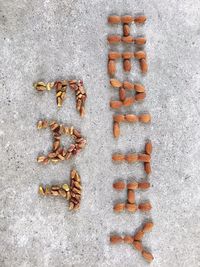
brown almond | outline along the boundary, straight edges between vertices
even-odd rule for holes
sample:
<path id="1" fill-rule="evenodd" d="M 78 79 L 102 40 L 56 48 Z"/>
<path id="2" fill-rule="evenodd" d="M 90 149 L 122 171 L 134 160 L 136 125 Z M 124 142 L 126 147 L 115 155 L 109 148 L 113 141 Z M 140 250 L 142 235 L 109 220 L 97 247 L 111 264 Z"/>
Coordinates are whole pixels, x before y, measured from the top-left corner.
<path id="1" fill-rule="evenodd" d="M 121 58 L 121 53 L 114 51 L 110 51 L 108 55 L 108 58 L 112 60 L 118 59 Z"/>
<path id="2" fill-rule="evenodd" d="M 151 164 L 149 162 L 145 162 L 144 165 L 144 169 L 147 175 L 149 175 L 151 172 Z"/>
<path id="3" fill-rule="evenodd" d="M 140 203 L 138 207 L 142 212 L 146 212 L 151 210 L 152 208 L 151 203 L 149 202 L 143 202 L 145 203 Z"/>
<path id="4" fill-rule="evenodd" d="M 146 57 L 146 53 L 143 51 L 138 51 L 134 53 L 135 58 L 141 60 L 141 59 L 145 59 Z"/>
<path id="5" fill-rule="evenodd" d="M 131 61 L 129 59 L 125 59 L 123 62 L 123 67 L 125 72 L 130 72 L 131 68 Z"/>
<path id="6" fill-rule="evenodd" d="M 123 52 L 122 54 L 122 58 L 125 59 L 130 59 L 135 55 L 131 52 Z"/>
<path id="7" fill-rule="evenodd" d="M 133 96 L 134 97 L 129 97 L 125 98 L 125 100 L 123 102 L 123 106 L 127 107 L 133 105 L 135 101 L 135 97 Z"/>
<path id="8" fill-rule="evenodd" d="M 118 181 L 113 184 L 113 188 L 117 190 L 124 190 L 126 186 L 125 182 L 121 181 Z"/>
<path id="9" fill-rule="evenodd" d="M 143 247 L 141 242 L 139 241 L 133 241 L 133 245 L 136 250 L 141 251 L 142 251 Z"/>
<path id="10" fill-rule="evenodd" d="M 137 210 L 137 205 L 135 204 L 127 203 L 126 206 L 126 210 L 130 212 L 135 213 Z"/>
<path id="11" fill-rule="evenodd" d="M 129 35 L 130 36 L 123 36 L 121 39 L 122 42 L 127 43 L 133 43 L 134 42 L 134 38 L 133 37 Z"/>
<path id="12" fill-rule="evenodd" d="M 151 115 L 146 113 L 147 114 L 143 114 L 139 115 L 139 121 L 143 123 L 147 123 L 151 121 Z"/>
<path id="13" fill-rule="evenodd" d="M 153 228 L 154 225 L 153 222 L 148 222 L 144 224 L 143 229 L 144 233 L 151 232 Z"/>
<path id="14" fill-rule="evenodd" d="M 124 23 L 132 23 L 134 19 L 133 18 L 133 17 L 129 15 L 126 15 L 121 17 L 121 22 Z"/>
<path id="15" fill-rule="evenodd" d="M 145 162 L 150 162 L 151 160 L 151 159 L 150 155 L 146 154 L 139 153 L 138 156 L 138 161 Z"/>
<path id="16" fill-rule="evenodd" d="M 145 22 L 147 18 L 145 15 L 142 15 L 135 17 L 134 20 L 135 23 L 145 23 Z"/>
<path id="17" fill-rule="evenodd" d="M 115 161 L 124 161 L 125 160 L 125 156 L 122 154 L 116 154 L 118 153 L 112 155 L 112 160 Z"/>
<path id="18" fill-rule="evenodd" d="M 122 210 L 123 212 L 125 208 L 125 204 L 123 203 L 118 203 L 114 205 L 113 210 L 118 213 L 122 212 Z"/>
<path id="19" fill-rule="evenodd" d="M 134 83 L 134 88 L 136 92 L 142 93 L 145 92 L 145 89 L 143 85 L 141 84 L 136 83 L 135 85 Z"/>
<path id="20" fill-rule="evenodd" d="M 128 24 L 124 24 L 123 27 L 123 35 L 126 36 L 130 35 L 130 26 Z"/>
<path id="21" fill-rule="evenodd" d="M 138 122 L 138 117 L 136 115 L 132 114 L 126 114 L 125 116 L 125 120 L 128 122 Z"/>
<path id="22" fill-rule="evenodd" d="M 115 138 L 118 138 L 120 134 L 120 127 L 118 122 L 114 122 L 113 127 L 113 134 Z"/>
<path id="23" fill-rule="evenodd" d="M 152 254 L 150 252 L 143 250 L 142 253 L 143 258 L 148 262 L 151 263 L 152 262 L 154 258 Z"/>
<path id="24" fill-rule="evenodd" d="M 110 83 L 112 86 L 117 88 L 122 87 L 122 84 L 119 80 L 115 79 L 110 79 Z"/>
<path id="25" fill-rule="evenodd" d="M 119 90 L 119 97 L 121 101 L 124 101 L 126 98 L 126 91 L 122 86 Z"/>
<path id="26" fill-rule="evenodd" d="M 135 192 L 132 190 L 128 190 L 128 201 L 129 203 L 134 204 L 135 202 Z"/>
<path id="27" fill-rule="evenodd" d="M 138 45 L 142 45 L 146 44 L 146 38 L 144 37 L 136 37 L 138 38 L 134 38 L 134 43 Z"/>
<path id="28" fill-rule="evenodd" d="M 144 93 L 137 93 L 135 96 L 135 100 L 137 101 L 141 101 L 145 99 L 146 95 L 145 91 Z"/>
<path id="29" fill-rule="evenodd" d="M 117 24 L 121 22 L 121 17 L 120 16 L 112 15 L 114 16 L 109 16 L 108 19 L 108 23 L 113 24 Z"/>
<path id="30" fill-rule="evenodd" d="M 125 236 L 124 237 L 124 243 L 129 244 L 133 244 L 133 240 L 134 241 L 132 236 L 128 235 L 127 235 Z"/>
<path id="31" fill-rule="evenodd" d="M 108 42 L 112 44 L 115 43 L 119 43 L 121 40 L 121 36 L 117 35 L 109 35 L 107 38 Z"/>
<path id="32" fill-rule="evenodd" d="M 145 73 L 143 74 L 147 73 L 148 69 L 148 65 L 146 59 L 141 59 L 140 62 L 140 66 L 142 73 Z"/>
<path id="33" fill-rule="evenodd" d="M 115 100 L 117 101 L 112 100 L 114 101 L 110 101 L 110 107 L 114 109 L 120 109 L 118 108 L 122 107 L 122 102 L 120 101 Z"/>
<path id="34" fill-rule="evenodd" d="M 125 156 L 125 160 L 129 163 L 133 163 L 138 161 L 138 154 L 134 153 L 135 154 L 128 154 Z"/>
<path id="35" fill-rule="evenodd" d="M 141 241 L 144 235 L 144 234 L 143 230 L 139 230 L 134 236 L 134 240 L 139 241 Z"/>
<path id="36" fill-rule="evenodd" d="M 138 183 L 134 181 L 135 182 L 129 182 L 127 185 L 127 189 L 136 190 L 138 187 Z"/>
<path id="37" fill-rule="evenodd" d="M 126 121 L 125 120 L 125 116 L 122 114 L 117 114 L 119 115 L 114 115 L 113 118 L 114 121 L 118 122 L 118 123 Z"/>
<path id="38" fill-rule="evenodd" d="M 147 154 L 151 155 L 152 151 L 152 145 L 151 141 L 148 141 L 145 146 L 145 150 Z"/>
<path id="39" fill-rule="evenodd" d="M 116 65 L 114 60 L 109 60 L 108 63 L 108 73 L 112 76 L 115 74 L 116 70 Z"/>
<path id="40" fill-rule="evenodd" d="M 124 81 L 123 83 L 123 87 L 126 89 L 130 90 L 134 90 L 134 84 L 128 81 Z"/>
<path id="41" fill-rule="evenodd" d="M 139 183 L 138 184 L 138 188 L 142 190 L 146 190 L 146 189 L 150 188 L 150 183 L 148 182 L 141 182 Z"/>
<path id="42" fill-rule="evenodd" d="M 114 236 L 110 236 L 110 243 L 113 244 L 118 244 L 123 243 L 123 238 L 122 237 L 117 235 L 112 235 Z"/>
<path id="43" fill-rule="evenodd" d="M 61 196 L 65 198 L 67 196 L 67 192 L 63 189 L 59 189 L 58 191 Z"/>

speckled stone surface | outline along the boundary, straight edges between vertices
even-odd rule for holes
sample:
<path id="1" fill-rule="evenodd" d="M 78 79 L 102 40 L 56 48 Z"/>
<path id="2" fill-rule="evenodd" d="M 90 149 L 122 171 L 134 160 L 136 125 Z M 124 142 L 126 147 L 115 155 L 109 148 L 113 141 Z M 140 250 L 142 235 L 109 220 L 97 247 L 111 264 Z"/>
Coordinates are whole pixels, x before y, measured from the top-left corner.
<path id="1" fill-rule="evenodd" d="M 113 232 L 133 234 L 143 221 L 149 218 L 153 219 L 155 226 L 152 232 L 145 237 L 144 244 L 153 254 L 155 259 L 151 266 L 160 267 L 200 267 L 200 188 L 199 184 L 200 164 L 200 48 L 200 2 L 191 0 L 143 1 L 107 1 L 103 0 L 83 1 L 64 0 L 60 1 L 0 0 L 1 50 L 0 145 L 1 149 L 0 162 L 1 213 L 0 218 L 0 267 L 7 267 L 83 267 L 101 267 L 108 266 L 139 267 L 147 265 L 138 253 L 129 245 L 109 246 L 109 234 Z M 151 112 L 153 119 L 151 125 L 123 124 L 121 128 L 122 134 L 118 141 L 114 140 L 112 134 L 112 112 L 109 108 L 109 100 L 118 96 L 116 90 L 110 87 L 106 66 L 109 46 L 106 41 L 107 33 L 121 32 L 121 27 L 111 27 L 106 23 L 108 14 L 134 14 L 141 11 L 148 15 L 148 21 L 144 27 L 132 27 L 132 34 L 145 33 L 148 39 L 146 47 L 149 65 L 149 74 L 143 78 L 140 74 L 138 65 L 135 60 L 129 79 L 141 81 L 146 86 L 147 94 L 146 101 L 129 109 L 137 114 L 143 111 Z M 138 192 L 136 196 L 137 202 L 149 199 L 154 207 L 149 215 L 138 213 L 131 215 L 126 213 L 117 215 L 112 212 L 113 203 L 120 199 L 125 200 L 127 194 L 114 192 L 112 188 L 112 182 L 119 178 L 140 180 L 146 179 L 141 164 L 129 165 L 114 165 L 111 160 L 111 154 L 115 151 L 142 151 L 147 138 L 152 140 L 154 147 L 152 162 L 153 172 L 150 179 L 152 186 L 151 190 L 143 193 Z M 80 129 L 88 142 L 86 149 L 76 158 L 69 162 L 45 166 L 37 165 L 36 158 L 39 153 L 48 151 L 51 147 L 51 135 L 49 131 L 38 131 L 35 127 L 37 120 L 44 118 L 71 124 Z M 32 83 L 41 79 L 46 80 L 78 78 L 83 79 L 88 94 L 87 115 L 82 121 L 76 112 L 73 93 L 69 92 L 62 108 L 58 110 L 55 103 L 55 95 L 51 93 L 38 94 L 32 87 Z M 65 200 L 57 198 L 43 198 L 37 195 L 38 185 L 69 181 L 70 167 L 76 167 L 81 175 L 84 188 L 84 193 L 80 212 L 69 213 Z M 117 76 L 120 80 L 126 77 L 119 62 Z"/>

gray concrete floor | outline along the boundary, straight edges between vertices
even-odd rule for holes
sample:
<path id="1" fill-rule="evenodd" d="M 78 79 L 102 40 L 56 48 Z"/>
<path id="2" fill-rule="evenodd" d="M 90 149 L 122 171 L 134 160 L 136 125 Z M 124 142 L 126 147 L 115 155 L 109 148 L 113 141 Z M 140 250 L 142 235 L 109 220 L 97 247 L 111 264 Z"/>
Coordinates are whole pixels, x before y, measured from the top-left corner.
<path id="1" fill-rule="evenodd" d="M 155 223 L 155 229 L 144 240 L 145 246 L 153 252 L 155 259 L 151 266 L 195 267 L 200 266 L 200 188 L 199 184 L 200 164 L 200 128 L 199 124 L 200 112 L 200 22 L 200 2 L 192 0 L 142 1 L 106 1 L 64 0 L 60 1 L 0 0 L 1 12 L 1 53 L 0 142 L 1 148 L 0 165 L 1 175 L 0 258 L 2 267 L 27 266 L 49 267 L 66 266 L 103 266 L 139 267 L 147 265 L 138 253 L 126 245 L 110 246 L 108 239 L 110 232 L 133 233 L 145 219 L 152 218 Z M 152 125 L 122 125 L 122 136 L 115 142 L 112 135 L 112 113 L 108 104 L 111 97 L 115 97 L 116 91 L 110 87 L 106 68 L 108 47 L 106 39 L 108 33 L 121 31 L 119 27 L 109 27 L 106 23 L 108 15 L 112 13 L 123 14 L 129 13 L 133 14 L 143 10 L 148 17 L 148 23 L 142 28 L 132 27 L 133 33 L 144 32 L 149 40 L 146 47 L 150 68 L 147 77 L 142 77 L 136 62 L 130 77 L 143 82 L 147 89 L 147 97 L 145 103 L 132 106 L 132 112 L 150 111 L 153 118 Z M 154 208 L 150 215 L 131 214 L 115 215 L 112 210 L 113 202 L 118 199 L 125 199 L 125 193 L 118 194 L 111 189 L 113 181 L 119 178 L 126 179 L 135 177 L 139 180 L 145 178 L 141 165 L 114 165 L 111 161 L 111 153 L 118 150 L 125 152 L 132 150 L 141 151 L 147 138 L 152 140 L 154 147 L 151 181 L 152 185 L 151 191 L 137 194 L 137 201 L 150 199 Z M 40 151 L 47 152 L 51 145 L 51 136 L 48 131 L 40 132 L 35 127 L 37 120 L 42 118 L 53 119 L 71 124 L 80 129 L 88 141 L 87 147 L 81 155 L 70 162 L 54 165 L 42 166 L 37 164 L 36 158 Z M 32 88 L 32 83 L 42 79 L 46 81 L 61 78 L 83 78 L 88 93 L 87 116 L 82 121 L 74 109 L 74 98 L 71 92 L 62 109 L 57 110 L 54 93 L 40 95 Z M 49 184 L 68 181 L 71 166 L 76 166 L 82 177 L 84 188 L 84 194 L 80 212 L 72 214 L 68 211 L 64 200 L 56 198 L 41 198 L 36 194 L 39 183 Z M 119 65 L 118 78 L 126 78 Z"/>

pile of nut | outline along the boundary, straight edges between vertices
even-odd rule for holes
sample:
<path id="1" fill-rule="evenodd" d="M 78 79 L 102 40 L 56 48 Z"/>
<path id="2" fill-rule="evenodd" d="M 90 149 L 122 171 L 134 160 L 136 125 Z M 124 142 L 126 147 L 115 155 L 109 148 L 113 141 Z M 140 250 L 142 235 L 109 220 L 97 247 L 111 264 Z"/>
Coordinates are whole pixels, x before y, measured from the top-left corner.
<path id="1" fill-rule="evenodd" d="M 116 64 L 118 60 L 123 59 L 123 70 L 126 72 L 130 72 L 132 68 L 132 60 L 135 59 L 139 61 L 140 68 L 142 73 L 146 74 L 148 70 L 147 57 L 145 52 L 142 46 L 146 44 L 146 38 L 143 36 L 132 37 L 130 25 L 133 23 L 138 24 L 143 24 L 146 20 L 146 16 L 142 15 L 136 16 L 134 17 L 129 15 L 123 16 L 115 16 L 108 16 L 108 24 L 122 24 L 123 28 L 123 34 L 122 36 L 114 34 L 108 36 L 107 40 L 110 46 L 121 43 L 125 45 L 130 44 L 136 45 L 136 51 L 127 51 L 122 52 L 111 50 L 108 54 L 108 73 L 111 78 L 110 80 L 110 84 L 113 88 L 117 88 L 119 97 L 115 100 L 110 100 L 110 108 L 114 110 L 118 110 L 122 108 L 126 108 L 134 105 L 138 102 L 143 101 L 146 97 L 145 87 L 141 83 L 136 83 L 126 80 L 122 82 L 114 77 L 117 71 Z M 130 182 L 126 185 L 124 181 L 118 181 L 113 184 L 113 188 L 117 190 L 122 190 L 127 189 L 127 202 L 116 202 L 113 207 L 114 212 L 119 213 L 126 211 L 134 213 L 138 210 L 142 212 L 149 212 L 152 208 L 150 201 L 147 201 L 136 204 L 135 197 L 135 193 L 137 189 L 144 190 L 150 188 L 150 184 L 148 181 L 142 182 Z M 145 145 L 145 152 L 141 153 L 127 153 L 129 154 L 113 153 L 112 158 L 113 162 L 120 163 L 125 163 L 123 162 L 131 163 L 140 162 L 144 163 L 144 170 L 148 177 L 151 173 L 151 163 L 152 145 L 149 140 Z M 150 263 L 153 259 L 152 254 L 143 248 L 141 241 L 144 234 L 152 229 L 154 223 L 150 222 L 144 225 L 143 229 L 138 232 L 134 237 L 130 236 L 121 237 L 121 236 L 110 236 L 110 242 L 114 244 L 123 243 L 133 244 L 134 248 L 142 253 L 142 256 Z M 113 115 L 113 136 L 117 139 L 120 135 L 120 124 L 123 122 L 134 123 L 138 122 L 145 123 L 151 123 L 151 116 L 149 113 L 145 113 L 137 115 L 131 113 L 125 114 L 119 113 Z M 132 91 L 136 91 L 134 95 L 130 94 Z"/>
<path id="2" fill-rule="evenodd" d="M 142 73 L 145 74 L 147 73 L 148 69 L 147 59 L 146 56 L 146 52 L 145 52 L 141 50 L 136 52 L 131 52 L 127 51 L 123 53 L 120 53 L 116 51 L 110 51 L 108 55 L 108 72 L 110 76 L 114 76 L 116 72 L 116 63 L 118 59 L 122 58 L 123 60 L 123 68 L 125 72 L 130 72 L 132 67 L 131 62 L 132 59 L 134 58 L 138 60 L 139 60 L 140 68 Z"/>
<path id="3" fill-rule="evenodd" d="M 143 85 L 138 83 L 133 83 L 129 81 L 120 82 L 119 80 L 115 79 L 110 79 L 110 83 L 112 87 L 119 89 L 119 100 L 111 100 L 110 103 L 110 107 L 114 109 L 118 109 L 122 107 L 122 106 L 127 107 L 128 107 L 139 101 L 143 101 L 146 96 L 145 89 Z M 131 91 L 129 92 L 134 91 L 137 93 L 133 96 L 129 97 L 127 97 L 127 92 Z"/>
<path id="4" fill-rule="evenodd" d="M 123 243 L 132 245 L 134 249 L 135 249 L 140 252 L 143 257 L 146 261 L 150 263 L 154 258 L 152 254 L 144 248 L 142 243 L 142 239 L 146 233 L 149 233 L 152 229 L 154 225 L 153 222 L 149 221 L 144 224 L 141 230 L 140 230 L 135 234 L 133 236 L 131 235 L 119 236 L 121 235 L 111 235 L 110 238 L 110 243 L 114 245 L 117 244 L 121 244 Z"/>
<path id="5" fill-rule="evenodd" d="M 80 176 L 77 171 L 73 169 L 70 174 L 70 187 L 67 183 L 60 185 L 55 185 L 43 187 L 42 185 L 39 186 L 39 190 L 38 191 L 40 195 L 47 196 L 60 196 L 64 198 L 69 201 L 69 210 L 73 210 L 75 211 L 79 209 L 80 207 L 82 192 L 81 180 Z"/>
<path id="6" fill-rule="evenodd" d="M 122 163 L 125 162 L 129 163 L 142 162 L 144 163 L 144 169 L 147 175 L 149 175 L 151 172 L 151 161 L 152 145 L 151 141 L 148 141 L 145 146 L 145 153 L 131 153 L 124 155 L 125 154 L 115 153 L 112 156 L 112 160 L 116 162 Z"/>
<path id="7" fill-rule="evenodd" d="M 40 129 L 45 129 L 49 127 L 53 135 L 54 141 L 53 139 L 53 144 L 52 151 L 47 154 L 49 155 L 40 155 L 36 160 L 40 163 L 47 164 L 51 162 L 56 163 L 60 161 L 69 160 L 74 155 L 75 155 L 79 154 L 81 150 L 85 147 L 86 143 L 86 139 L 83 138 L 80 132 L 73 127 L 68 127 L 62 124 L 59 124 L 55 121 L 53 121 L 49 122 L 45 120 L 43 122 L 42 120 L 37 123 L 37 128 Z M 70 145 L 70 147 L 66 149 L 62 146 L 61 145 L 61 136 L 64 135 L 70 136 L 74 139 L 74 143 Z"/>
<path id="8" fill-rule="evenodd" d="M 70 88 L 74 91 L 75 91 L 76 103 L 76 108 L 82 118 L 85 114 L 85 103 L 87 96 L 86 92 L 84 88 L 83 81 L 81 80 L 72 80 L 66 81 L 68 80 L 61 80 L 63 81 L 47 82 L 49 83 L 39 82 L 35 83 L 34 86 L 35 87 L 37 91 L 50 91 L 51 89 L 55 89 L 56 91 L 56 98 L 57 106 L 60 107 L 62 106 L 63 102 L 66 97 L 67 83 L 68 83 Z"/>
<path id="9" fill-rule="evenodd" d="M 141 114 L 138 116 L 134 114 L 122 114 L 114 115 L 113 118 L 113 134 L 115 138 L 118 138 L 120 134 L 120 123 L 123 122 L 127 122 L 134 123 L 138 122 L 145 123 L 149 123 L 151 120 L 151 115 L 146 113 L 145 114 Z"/>

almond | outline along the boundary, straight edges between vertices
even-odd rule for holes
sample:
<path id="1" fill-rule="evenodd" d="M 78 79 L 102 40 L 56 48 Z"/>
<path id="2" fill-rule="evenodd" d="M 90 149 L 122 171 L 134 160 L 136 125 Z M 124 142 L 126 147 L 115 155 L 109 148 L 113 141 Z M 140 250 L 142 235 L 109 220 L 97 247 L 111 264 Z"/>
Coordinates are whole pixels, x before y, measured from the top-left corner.
<path id="1" fill-rule="evenodd" d="M 110 107 L 114 109 L 118 109 L 118 108 L 122 107 L 122 103 L 123 102 L 119 101 L 115 100 L 117 101 L 110 101 Z"/>
<path id="2" fill-rule="evenodd" d="M 134 88 L 136 92 L 143 93 L 145 90 L 144 86 L 141 84 L 136 83 L 135 85 L 134 83 Z"/>
<path id="3" fill-rule="evenodd" d="M 136 154 L 128 154 L 125 156 L 125 160 L 129 163 L 133 163 L 138 161 L 138 154 L 134 153 Z"/>
<path id="4" fill-rule="evenodd" d="M 119 89 L 119 97 L 121 101 L 124 101 L 126 97 L 126 91 L 123 87 Z"/>
<path id="5" fill-rule="evenodd" d="M 133 37 L 129 35 L 130 36 L 123 36 L 121 39 L 122 42 L 127 43 L 133 43 L 134 42 L 134 38 Z"/>
<path id="6" fill-rule="evenodd" d="M 141 101 L 145 99 L 146 95 L 145 91 L 144 93 L 139 93 L 135 95 L 135 100 L 137 101 Z"/>
<path id="7" fill-rule="evenodd" d="M 113 118 L 113 120 L 119 123 L 125 121 L 125 116 L 121 114 L 117 114 L 119 115 L 114 115 Z"/>
<path id="8" fill-rule="evenodd" d="M 145 73 L 143 74 L 147 73 L 148 69 L 148 65 L 146 59 L 141 59 L 140 62 L 140 66 L 142 73 Z"/>
<path id="9" fill-rule="evenodd" d="M 128 24 L 124 24 L 123 27 L 123 35 L 126 36 L 130 35 L 130 26 Z"/>
<path id="10" fill-rule="evenodd" d="M 129 15 L 126 15 L 121 17 L 121 22 L 124 23 L 132 23 L 133 21 L 133 17 Z"/>
<path id="11" fill-rule="evenodd" d="M 143 202 L 145 203 L 140 203 L 138 207 L 142 212 L 146 212 L 151 210 L 152 208 L 151 203 L 149 202 Z"/>
<path id="12" fill-rule="evenodd" d="M 113 244 L 118 244 L 123 243 L 123 238 L 122 237 L 117 235 L 112 235 L 114 236 L 110 236 L 110 243 Z"/>
<path id="13" fill-rule="evenodd" d="M 128 201 L 129 203 L 134 204 L 135 202 L 135 192 L 132 190 L 128 190 Z"/>
<path id="14" fill-rule="evenodd" d="M 109 35 L 107 38 L 108 42 L 112 44 L 115 43 L 119 43 L 121 40 L 121 36 L 117 35 Z"/>
<path id="15" fill-rule="evenodd" d="M 118 122 L 114 122 L 113 127 L 113 133 L 115 138 L 118 138 L 120 134 L 120 127 Z"/>
<path id="16" fill-rule="evenodd" d="M 144 165 L 144 169 L 147 175 L 149 175 L 151 172 L 151 164 L 149 162 L 145 162 Z"/>
<path id="17" fill-rule="evenodd" d="M 123 53 L 122 54 L 122 58 L 125 59 L 130 59 L 135 55 L 131 52 L 125 52 Z"/>
<path id="18" fill-rule="evenodd" d="M 144 224 L 143 229 L 144 233 L 146 233 L 152 231 L 153 226 L 154 226 L 153 222 L 148 222 Z"/>
<path id="19" fill-rule="evenodd" d="M 125 160 L 125 156 L 122 154 L 116 154 L 118 153 L 112 155 L 112 160 L 115 161 L 124 161 Z"/>
<path id="20" fill-rule="evenodd" d="M 134 241 L 132 236 L 128 235 L 127 235 L 125 236 L 124 237 L 124 243 L 128 244 L 132 244 L 133 242 Z"/>
<path id="21" fill-rule="evenodd" d="M 124 81 L 123 84 L 123 86 L 125 89 L 132 90 L 134 89 L 134 84 L 128 81 Z"/>
<path id="22" fill-rule="evenodd" d="M 151 115 L 149 114 L 143 114 L 139 115 L 139 121 L 143 123 L 147 123 L 151 121 Z"/>
<path id="23" fill-rule="evenodd" d="M 146 53 L 143 51 L 138 51 L 134 53 L 135 58 L 140 60 L 141 59 L 145 59 L 146 57 Z"/>
<path id="24" fill-rule="evenodd" d="M 108 23 L 115 24 L 117 24 L 121 22 L 121 17 L 120 16 L 112 15 L 114 16 L 109 16 L 108 19 Z"/>
<path id="25" fill-rule="evenodd" d="M 126 186 L 124 182 L 122 181 L 118 181 L 113 184 L 113 188 L 117 190 L 124 190 Z"/>
<path id="26" fill-rule="evenodd" d="M 126 210 L 130 212 L 135 213 L 137 210 L 137 205 L 135 204 L 127 203 L 126 206 Z"/>
<path id="27" fill-rule="evenodd" d="M 129 59 L 125 59 L 123 62 L 123 67 L 125 72 L 130 72 L 131 68 L 131 61 Z"/>
<path id="28" fill-rule="evenodd" d="M 121 58 L 121 53 L 114 51 L 110 51 L 108 55 L 108 58 L 113 60 Z"/>
<path id="29" fill-rule="evenodd" d="M 138 187 L 138 183 L 134 181 L 135 182 L 129 182 L 127 185 L 127 189 L 136 190 Z"/>
<path id="30" fill-rule="evenodd" d="M 133 105 L 135 101 L 135 97 L 133 96 L 134 97 L 129 97 L 125 98 L 125 100 L 123 102 L 123 106 L 127 106 L 126 107 Z"/>
<path id="31" fill-rule="evenodd" d="M 151 159 L 150 155 L 146 154 L 139 153 L 138 156 L 138 161 L 145 162 L 150 162 L 151 160 Z"/>
<path id="32" fill-rule="evenodd" d="M 139 241 L 141 241 L 144 235 L 144 234 L 143 230 L 139 230 L 134 236 L 134 240 Z"/>
<path id="33" fill-rule="evenodd" d="M 116 71 L 116 65 L 114 60 L 109 60 L 108 63 L 108 72 L 110 75 L 114 75 Z"/>
<path id="34" fill-rule="evenodd" d="M 110 79 L 110 83 L 112 86 L 117 88 L 122 87 L 122 84 L 119 80 L 115 79 Z"/>
<path id="35" fill-rule="evenodd" d="M 134 38 L 134 43 L 138 45 L 142 45 L 146 44 L 146 38 L 144 37 L 136 37 L 138 38 Z"/>
<path id="36" fill-rule="evenodd" d="M 145 146 L 145 149 L 146 153 L 150 155 L 152 152 L 152 145 L 151 141 L 148 141 Z"/>
<path id="37" fill-rule="evenodd" d="M 122 212 L 125 208 L 125 204 L 123 203 L 118 203 L 114 205 L 113 210 L 118 213 Z"/>
<path id="38" fill-rule="evenodd" d="M 135 16 L 134 21 L 136 23 L 144 23 L 146 20 L 147 19 L 145 15 L 140 15 L 136 17 Z"/>
<path id="39" fill-rule="evenodd" d="M 141 251 L 142 251 L 143 247 L 141 242 L 139 241 L 133 241 L 133 245 L 136 250 Z"/>
<path id="40" fill-rule="evenodd" d="M 142 182 L 138 183 L 138 188 L 142 190 L 144 190 L 150 188 L 150 183 L 148 182 Z"/>
<path id="41" fill-rule="evenodd" d="M 142 253 L 142 255 L 146 261 L 150 263 L 150 261 L 151 263 L 154 258 L 152 254 L 150 252 L 143 250 Z"/>
<path id="42" fill-rule="evenodd" d="M 132 114 L 126 114 L 125 116 L 125 120 L 128 122 L 138 122 L 138 117 L 136 115 Z"/>

